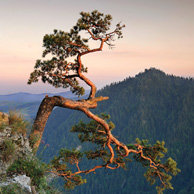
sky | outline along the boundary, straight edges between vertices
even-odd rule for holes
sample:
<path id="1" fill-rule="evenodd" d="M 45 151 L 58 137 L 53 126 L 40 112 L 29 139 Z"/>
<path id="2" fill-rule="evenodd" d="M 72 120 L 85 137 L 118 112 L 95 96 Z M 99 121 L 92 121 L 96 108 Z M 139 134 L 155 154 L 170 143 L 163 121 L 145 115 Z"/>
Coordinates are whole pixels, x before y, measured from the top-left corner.
<path id="1" fill-rule="evenodd" d="M 194 0 L 75 0 L 73 1 L 61 0 L 0 0 L 0 95 L 19 92 L 40 93 L 45 93 L 49 92 L 56 93 L 67 90 L 61 89 L 56 89 L 46 84 L 42 84 L 40 81 L 31 85 L 27 85 L 27 81 L 31 72 L 32 72 L 37 59 L 41 59 L 43 49 L 42 45 L 43 35 L 52 33 L 54 29 L 63 30 L 67 32 L 75 25 L 80 16 L 80 11 L 89 12 L 97 10 L 105 14 L 111 14 L 113 18 L 112 25 L 113 31 L 115 25 L 120 22 L 126 25 L 123 31 L 123 39 L 119 39 L 114 42 L 115 46 L 112 50 L 105 46 L 102 52 L 94 53 L 83 57 L 84 65 L 88 67 L 88 72 L 86 76 L 95 83 L 98 89 L 113 82 L 121 81 L 129 76 L 133 77 L 146 69 L 153 67 L 161 70 L 168 74 L 177 76 L 190 77 L 194 77 Z"/>

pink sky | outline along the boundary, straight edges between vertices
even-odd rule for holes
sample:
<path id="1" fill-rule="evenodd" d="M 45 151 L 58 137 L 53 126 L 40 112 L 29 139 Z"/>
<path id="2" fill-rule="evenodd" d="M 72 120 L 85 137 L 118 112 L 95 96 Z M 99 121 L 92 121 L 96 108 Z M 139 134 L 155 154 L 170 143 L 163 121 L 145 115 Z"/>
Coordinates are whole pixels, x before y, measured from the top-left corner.
<path id="1" fill-rule="evenodd" d="M 53 29 L 58 29 L 68 31 L 76 22 L 79 17 L 79 12 L 84 11 L 92 11 L 96 9 L 106 14 L 111 14 L 113 17 L 113 26 L 121 20 L 126 26 L 123 32 L 125 38 L 115 41 L 116 48 L 112 50 L 104 48 L 103 52 L 88 55 L 83 58 L 84 63 L 89 69 L 88 77 L 100 88 L 113 82 L 120 81 L 129 76 L 133 76 L 151 67 L 157 68 L 168 74 L 187 77 L 194 77 L 194 1 L 190 0 L 129 0 L 100 0 L 96 1 L 90 0 L 75 1 L 57 0 L 36 0 L 32 1 L 20 0 L 7 0 L 5 1 L 0 1 L 0 23 L 1 27 L 0 34 L 0 94 L 5 94 L 17 92 L 29 92 L 33 93 L 54 92 L 60 92 L 64 89 L 56 89 L 40 82 L 29 85 L 26 84 L 30 73 L 33 69 L 36 59 L 41 58 L 42 52 L 42 38 L 47 33 L 52 33 Z"/>

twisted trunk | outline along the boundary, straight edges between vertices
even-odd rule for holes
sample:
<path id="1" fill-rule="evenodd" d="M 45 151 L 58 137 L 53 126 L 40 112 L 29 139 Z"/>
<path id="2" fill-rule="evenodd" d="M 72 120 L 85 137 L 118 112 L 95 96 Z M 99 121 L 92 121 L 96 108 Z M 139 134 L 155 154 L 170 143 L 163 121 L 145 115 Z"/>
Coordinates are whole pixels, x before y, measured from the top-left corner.
<path id="1" fill-rule="evenodd" d="M 72 109 L 77 110 L 84 112 L 88 111 L 90 109 L 96 108 L 97 106 L 97 102 L 99 101 L 106 100 L 109 98 L 107 97 L 97 97 L 92 99 L 86 100 L 77 100 L 79 101 L 72 100 L 59 96 L 50 97 L 46 96 L 41 103 L 34 122 L 32 130 L 30 134 L 30 139 L 31 145 L 33 149 L 37 150 L 40 144 L 43 133 L 48 119 L 54 107 L 60 107 Z"/>

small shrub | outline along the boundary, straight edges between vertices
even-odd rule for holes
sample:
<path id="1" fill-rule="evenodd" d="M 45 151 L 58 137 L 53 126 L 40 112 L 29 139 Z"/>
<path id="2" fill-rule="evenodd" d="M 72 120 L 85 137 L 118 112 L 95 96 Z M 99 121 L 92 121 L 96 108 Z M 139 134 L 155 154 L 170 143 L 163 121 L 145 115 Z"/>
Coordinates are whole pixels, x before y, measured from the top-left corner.
<path id="1" fill-rule="evenodd" d="M 23 159 L 16 160 L 7 170 L 7 174 L 11 175 L 16 174 L 25 174 L 29 177 L 30 177 L 32 182 L 31 184 L 35 186 L 40 194 L 42 193 L 53 194 L 60 194 L 60 191 L 48 185 L 47 182 L 45 174 L 47 170 L 48 166 L 44 163 L 39 160 L 38 158 L 34 157 L 33 158 Z"/>
<path id="2" fill-rule="evenodd" d="M 12 141 L 11 139 L 5 139 L 3 143 L 0 148 L 0 149 L 2 153 L 1 156 L 2 154 L 2 160 L 6 162 L 8 162 L 12 157 L 13 154 L 14 156 L 15 149 L 15 145 Z"/>
<path id="3" fill-rule="evenodd" d="M 17 133 L 23 133 L 21 134 L 26 135 L 27 127 L 29 124 L 23 117 L 20 112 L 15 111 L 11 110 L 13 111 L 9 111 L 9 124 L 12 129 L 12 133 L 14 134 Z"/>
<path id="4" fill-rule="evenodd" d="M 8 169 L 7 172 L 9 174 L 25 174 L 30 177 L 32 181 L 32 185 L 35 185 L 38 189 L 41 185 L 45 185 L 46 183 L 45 174 L 47 167 L 47 165 L 46 164 L 41 162 L 36 158 L 35 157 L 33 158 L 23 159 L 19 159 L 15 161 L 14 162 Z"/>

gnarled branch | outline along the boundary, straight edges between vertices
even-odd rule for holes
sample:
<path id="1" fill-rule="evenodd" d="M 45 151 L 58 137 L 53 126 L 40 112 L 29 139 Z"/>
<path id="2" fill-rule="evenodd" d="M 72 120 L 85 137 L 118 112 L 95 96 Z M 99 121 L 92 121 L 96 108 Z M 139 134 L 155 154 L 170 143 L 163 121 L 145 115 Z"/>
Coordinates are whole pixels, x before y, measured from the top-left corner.
<path id="1" fill-rule="evenodd" d="M 87 110 L 92 109 L 97 107 L 97 102 L 99 101 L 106 100 L 109 98 L 107 97 L 98 97 L 93 99 L 85 100 L 77 100 L 79 101 L 72 100 L 58 96 L 50 97 L 46 96 L 43 100 L 39 107 L 39 109 L 36 116 L 30 136 L 31 143 L 32 147 L 37 149 L 39 147 L 42 136 L 48 119 L 54 107 L 60 107 L 77 110 L 84 112 Z"/>

